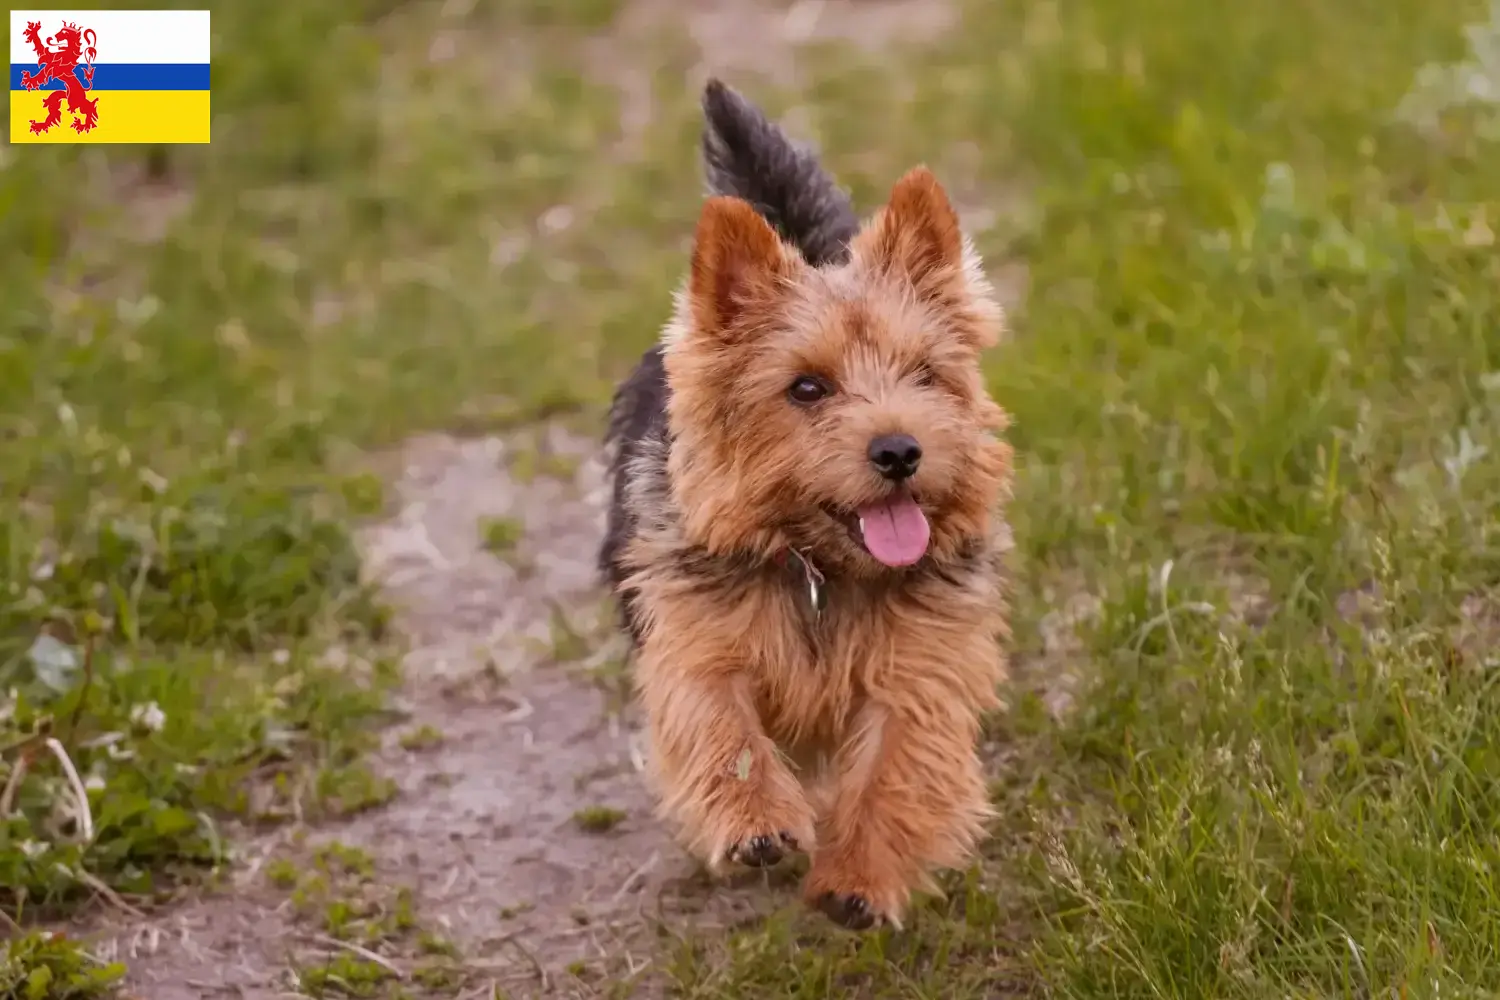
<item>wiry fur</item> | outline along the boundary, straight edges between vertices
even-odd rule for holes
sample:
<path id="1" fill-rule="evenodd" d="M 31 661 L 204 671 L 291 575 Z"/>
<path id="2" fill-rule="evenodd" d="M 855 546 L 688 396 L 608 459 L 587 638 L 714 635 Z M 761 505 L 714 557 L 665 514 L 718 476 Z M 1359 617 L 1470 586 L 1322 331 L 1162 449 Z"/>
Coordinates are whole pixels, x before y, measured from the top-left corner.
<path id="1" fill-rule="evenodd" d="M 699 220 L 689 275 L 662 339 L 618 390 L 609 426 L 615 493 L 601 559 L 638 652 L 637 684 L 650 727 L 652 768 L 664 813 L 710 863 L 774 864 L 787 848 L 812 852 L 806 896 L 849 927 L 899 921 L 913 889 L 928 885 L 932 869 L 962 865 L 981 834 L 989 804 L 975 746 L 981 712 L 995 704 L 1005 623 L 997 540 L 1010 476 L 1010 449 L 995 436 L 1006 420 L 983 386 L 977 359 L 999 334 L 1002 315 L 945 194 L 931 173 L 919 167 L 898 181 L 886 206 L 862 229 L 822 168 L 729 88 L 711 82 L 705 96 L 705 159 L 712 192 Z M 889 492 L 865 456 L 871 435 L 908 433 L 922 442 L 925 457 L 911 484 L 932 529 L 927 555 L 905 570 L 879 564 L 852 536 L 839 517 Z M 807 372 L 829 380 L 837 391 L 811 408 L 789 403 L 785 387 Z M 820 613 L 810 603 L 800 557 L 826 577 L 826 605 Z"/>

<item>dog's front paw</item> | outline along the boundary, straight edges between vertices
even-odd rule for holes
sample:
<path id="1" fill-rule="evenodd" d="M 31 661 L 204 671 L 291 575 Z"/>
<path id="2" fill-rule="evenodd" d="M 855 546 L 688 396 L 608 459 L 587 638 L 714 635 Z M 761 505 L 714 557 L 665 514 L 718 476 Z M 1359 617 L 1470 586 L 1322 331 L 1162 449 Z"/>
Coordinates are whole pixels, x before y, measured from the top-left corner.
<path id="1" fill-rule="evenodd" d="M 816 906 L 830 919 L 841 926 L 851 930 L 862 931 L 873 928 L 883 918 L 865 897 L 856 893 L 848 894 L 839 894 L 831 891 L 822 893 L 816 900 Z"/>
<path id="2" fill-rule="evenodd" d="M 875 877 L 856 871 L 856 866 L 832 863 L 828 859 L 815 858 L 803 888 L 804 900 L 838 925 L 854 931 L 866 931 L 885 924 L 900 929 L 904 910 L 910 894 L 907 887 L 894 880 Z"/>
<path id="3" fill-rule="evenodd" d="M 726 865 L 740 865 L 755 868 L 768 868 L 779 864 L 789 853 L 813 848 L 815 823 L 813 812 L 796 781 L 789 775 L 760 783 L 758 787 L 737 789 L 740 794 L 727 798 L 718 813 L 711 862 L 713 867 L 722 871 Z"/>
<path id="4" fill-rule="evenodd" d="M 799 849 L 799 843 L 796 837 L 788 831 L 782 830 L 772 834 L 754 834 L 743 840 L 730 846 L 726 854 L 726 860 L 749 867 L 758 868 L 773 867 L 779 863 L 788 851 L 795 851 Z"/>

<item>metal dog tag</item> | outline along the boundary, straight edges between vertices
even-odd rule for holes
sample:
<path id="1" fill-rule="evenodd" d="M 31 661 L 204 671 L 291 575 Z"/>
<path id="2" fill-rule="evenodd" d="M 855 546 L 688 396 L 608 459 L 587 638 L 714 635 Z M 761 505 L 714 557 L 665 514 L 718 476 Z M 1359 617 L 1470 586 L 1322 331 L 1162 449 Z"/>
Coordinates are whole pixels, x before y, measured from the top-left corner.
<path id="1" fill-rule="evenodd" d="M 810 603 L 816 617 L 820 617 L 826 606 L 826 578 L 808 558 L 796 549 L 791 549 L 801 567 L 808 589 Z"/>

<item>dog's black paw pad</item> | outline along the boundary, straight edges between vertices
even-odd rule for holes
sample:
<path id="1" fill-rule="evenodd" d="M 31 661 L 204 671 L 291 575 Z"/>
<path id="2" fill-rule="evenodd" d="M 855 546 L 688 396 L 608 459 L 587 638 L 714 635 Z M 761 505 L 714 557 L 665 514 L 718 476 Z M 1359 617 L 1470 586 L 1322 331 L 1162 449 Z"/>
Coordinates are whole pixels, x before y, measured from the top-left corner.
<path id="1" fill-rule="evenodd" d="M 783 846 L 788 840 L 787 836 L 757 835 L 746 839 L 730 849 L 729 854 L 730 860 L 749 867 L 758 868 L 765 868 L 774 866 L 782 860 L 784 855 Z"/>
<path id="2" fill-rule="evenodd" d="M 819 909 L 834 922 L 850 930 L 861 931 L 872 928 L 877 922 L 878 917 L 867 899 L 857 894 L 843 895 L 828 891 L 819 898 Z"/>

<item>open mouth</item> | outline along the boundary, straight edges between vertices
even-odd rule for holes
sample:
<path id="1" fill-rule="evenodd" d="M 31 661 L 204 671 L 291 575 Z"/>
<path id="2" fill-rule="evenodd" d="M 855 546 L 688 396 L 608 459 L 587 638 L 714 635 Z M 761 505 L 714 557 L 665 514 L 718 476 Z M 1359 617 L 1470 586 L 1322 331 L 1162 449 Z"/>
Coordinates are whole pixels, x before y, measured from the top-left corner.
<path id="1" fill-rule="evenodd" d="M 852 511 L 825 507 L 827 513 L 846 527 L 854 539 L 876 560 L 892 568 L 908 566 L 918 562 L 926 553 L 930 540 L 930 526 L 925 515 L 908 489 L 900 486 L 882 499 L 863 505 Z"/>

